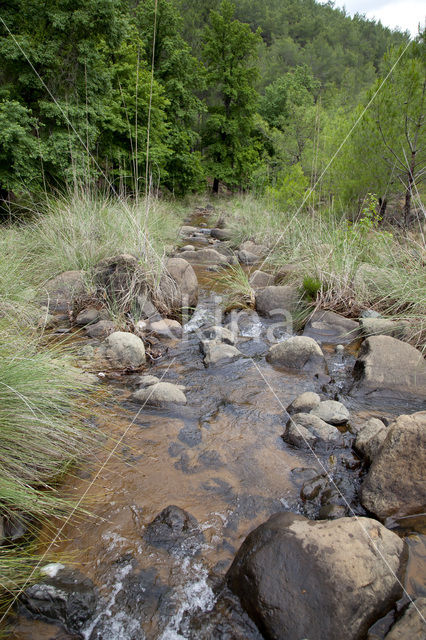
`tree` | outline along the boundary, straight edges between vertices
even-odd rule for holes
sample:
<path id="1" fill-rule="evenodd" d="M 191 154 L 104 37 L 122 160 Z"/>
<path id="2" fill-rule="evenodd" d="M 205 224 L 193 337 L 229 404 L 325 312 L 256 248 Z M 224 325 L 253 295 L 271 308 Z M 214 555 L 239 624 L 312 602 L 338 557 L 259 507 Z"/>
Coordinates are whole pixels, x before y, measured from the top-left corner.
<path id="1" fill-rule="evenodd" d="M 248 185 L 251 173 L 259 160 L 259 147 L 255 140 L 253 133 L 254 118 L 258 97 L 254 87 L 257 71 L 255 66 L 251 64 L 257 58 L 257 48 L 261 40 L 259 31 L 253 33 L 248 25 L 234 19 L 235 7 L 229 0 L 223 0 L 219 11 L 211 11 L 209 24 L 204 30 L 204 57 L 207 69 L 207 84 L 211 91 L 209 99 L 209 114 L 204 130 L 203 141 L 207 156 L 207 166 L 209 174 L 213 177 L 213 191 L 218 192 L 219 180 L 231 185 L 243 187 Z"/>

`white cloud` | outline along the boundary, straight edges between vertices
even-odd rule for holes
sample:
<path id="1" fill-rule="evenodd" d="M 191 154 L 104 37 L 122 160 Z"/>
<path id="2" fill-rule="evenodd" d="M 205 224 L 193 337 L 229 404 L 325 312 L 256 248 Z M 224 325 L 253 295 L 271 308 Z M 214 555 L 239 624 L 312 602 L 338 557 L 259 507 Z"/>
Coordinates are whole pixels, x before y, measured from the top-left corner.
<path id="1" fill-rule="evenodd" d="M 335 6 L 344 7 L 349 14 L 353 15 L 356 13 L 365 14 L 367 18 L 380 20 L 383 25 L 392 28 L 399 28 L 403 30 L 409 30 L 412 36 L 417 35 L 419 21 L 423 28 L 425 27 L 425 5 L 423 0 L 335 0 Z M 321 0 L 323 3 L 327 0 Z"/>

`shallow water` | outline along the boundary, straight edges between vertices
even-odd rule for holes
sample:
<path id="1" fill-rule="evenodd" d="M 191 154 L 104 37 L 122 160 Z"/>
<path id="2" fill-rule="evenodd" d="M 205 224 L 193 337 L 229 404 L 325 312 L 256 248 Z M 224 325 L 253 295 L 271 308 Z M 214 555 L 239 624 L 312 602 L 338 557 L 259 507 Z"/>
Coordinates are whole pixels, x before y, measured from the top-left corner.
<path id="1" fill-rule="evenodd" d="M 292 468 L 312 467 L 335 476 L 346 474 L 356 489 L 346 496 L 355 513 L 363 513 L 356 496 L 358 473 L 347 469 L 347 459 L 354 460 L 347 435 L 348 448 L 333 455 L 317 455 L 293 449 L 281 440 L 286 420 L 284 409 L 302 391 L 319 391 L 331 398 L 343 394 L 355 359 L 351 348 L 337 355 L 331 346 L 325 348 L 331 381 L 287 373 L 273 368 L 263 358 L 269 347 L 270 321 L 245 318 L 238 346 L 245 356 L 232 363 L 204 368 L 196 329 L 211 325 L 217 311 L 217 292 L 211 272 L 198 270 L 202 290 L 198 307 L 186 326 L 183 340 L 170 343 L 167 355 L 145 371 L 186 387 L 188 405 L 170 410 L 143 409 L 129 400 L 132 382 L 131 375 L 107 384 L 113 387 L 114 398 L 93 417 L 93 428 L 99 443 L 88 459 L 65 480 L 63 493 L 77 500 L 84 494 L 84 504 L 93 517 L 79 517 L 67 523 L 57 544 L 51 546 L 52 526 L 43 533 L 41 549 L 58 554 L 93 580 L 100 590 L 102 603 L 83 635 L 88 640 L 132 640 L 138 638 L 153 640 L 174 640 L 187 637 L 185 621 L 212 608 L 215 602 L 214 587 L 224 575 L 247 533 L 280 509 L 304 513 L 299 484 Z M 204 535 L 204 542 L 198 555 L 187 554 L 184 547 L 174 555 L 150 545 L 142 538 L 145 528 L 167 505 L 178 505 L 196 518 Z M 425 569 L 425 537 L 419 534 L 408 539 L 411 557 L 407 579 L 407 589 L 411 595 L 421 594 Z M 353 425 L 372 415 L 391 417 L 406 411 L 407 407 L 373 407 L 342 395 L 342 399 L 351 411 Z M 28 622 L 20 621 L 12 637 L 18 639 L 51 637 L 41 624 L 33 622 L 36 635 L 28 636 Z M 278 339 L 286 339 L 290 334 L 283 331 Z"/>

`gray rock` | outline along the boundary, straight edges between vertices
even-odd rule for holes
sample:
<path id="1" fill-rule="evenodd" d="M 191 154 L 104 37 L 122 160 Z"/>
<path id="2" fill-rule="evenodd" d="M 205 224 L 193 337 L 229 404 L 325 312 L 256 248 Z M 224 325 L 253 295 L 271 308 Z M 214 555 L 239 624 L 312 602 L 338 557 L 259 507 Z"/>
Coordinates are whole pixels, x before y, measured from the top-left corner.
<path id="1" fill-rule="evenodd" d="M 274 283 L 274 275 L 259 270 L 255 270 L 251 275 L 249 280 L 250 284 L 253 288 L 261 288 L 275 284 Z"/>
<path id="2" fill-rule="evenodd" d="M 282 436 L 285 442 L 302 449 L 314 449 L 325 448 L 342 444 L 342 437 L 338 429 L 325 422 L 318 417 L 311 414 L 299 413 L 294 415 L 288 420 L 284 434 Z"/>
<path id="3" fill-rule="evenodd" d="M 148 385 L 131 395 L 132 400 L 141 404 L 146 404 L 147 406 L 162 407 L 170 404 L 185 405 L 187 401 L 185 394 L 180 386 L 167 382 L 159 382 Z"/>
<path id="4" fill-rule="evenodd" d="M 318 407 L 320 403 L 320 397 L 317 393 L 311 392 L 304 392 L 295 399 L 287 408 L 287 410 L 290 414 L 295 413 L 308 413 L 312 410 Z"/>
<path id="5" fill-rule="evenodd" d="M 179 233 L 182 237 L 186 237 L 191 236 L 198 231 L 197 227 L 187 225 L 183 225 L 180 229 Z"/>
<path id="6" fill-rule="evenodd" d="M 77 316 L 75 321 L 78 326 L 85 326 L 94 324 L 101 320 L 102 314 L 100 310 L 95 308 L 88 308 L 81 311 Z"/>
<path id="7" fill-rule="evenodd" d="M 186 251 L 195 251 L 195 246 L 193 245 L 187 244 L 189 245 L 185 245 L 182 247 L 180 249 L 181 252 Z"/>
<path id="8" fill-rule="evenodd" d="M 285 314 L 286 312 L 291 314 L 297 309 L 299 301 L 299 294 L 297 288 L 293 286 L 267 286 L 256 292 L 256 310 L 261 314 L 269 316 L 277 315 L 277 313 Z"/>
<path id="9" fill-rule="evenodd" d="M 178 321 L 166 318 L 154 322 L 150 322 L 149 329 L 157 336 L 161 338 L 167 338 L 172 339 L 177 338 L 181 338 L 183 332 L 182 325 Z"/>
<path id="10" fill-rule="evenodd" d="M 215 340 L 210 340 L 208 341 L 203 341 L 201 346 L 202 350 L 205 355 L 204 359 L 204 363 L 206 366 L 213 365 L 223 361 L 231 361 L 237 359 L 243 355 L 235 346 Z"/>
<path id="11" fill-rule="evenodd" d="M 355 447 L 358 452 L 370 462 L 375 458 L 387 434 L 387 429 L 384 423 L 380 420 L 376 418 L 370 418 L 361 428 L 357 433 L 355 443 Z"/>
<path id="12" fill-rule="evenodd" d="M 337 504 L 326 504 L 321 507 L 319 513 L 319 519 L 324 520 L 335 520 L 347 516 L 347 510 L 345 506 Z"/>
<path id="13" fill-rule="evenodd" d="M 157 383 L 161 381 L 158 377 L 151 375 L 144 375 L 139 377 L 138 376 L 137 383 L 140 387 L 148 387 Z"/>
<path id="14" fill-rule="evenodd" d="M 192 515 L 175 505 L 171 505 L 166 508 L 147 526 L 143 536 L 146 541 L 153 546 L 166 550 L 173 555 L 182 556 L 194 555 L 199 552 L 204 541 L 204 536 L 200 529 L 197 521 Z"/>
<path id="15" fill-rule="evenodd" d="M 348 344 L 359 336 L 359 327 L 358 322 L 335 313 L 331 311 L 315 311 L 305 326 L 303 335 L 314 338 L 318 343 L 343 344 Z"/>
<path id="16" fill-rule="evenodd" d="M 103 354 L 109 361 L 111 365 L 121 368 L 128 368 L 137 369 L 146 362 L 144 343 L 140 338 L 133 334 L 120 331 L 116 331 L 108 336 L 102 345 L 102 350 Z"/>
<path id="17" fill-rule="evenodd" d="M 426 636 L 424 619 L 426 618 L 426 597 L 417 599 L 409 605 L 401 619 L 397 623 L 393 625 L 389 633 L 385 636 L 385 640 L 424 640 Z"/>
<path id="18" fill-rule="evenodd" d="M 167 306 L 172 310 L 179 310 L 183 308 L 195 307 L 198 300 L 198 280 L 194 270 L 190 264 L 182 257 L 177 258 L 169 258 L 166 263 L 165 273 L 161 277 L 159 288 Z"/>
<path id="19" fill-rule="evenodd" d="M 267 361 L 272 364 L 281 366 L 294 370 L 325 371 L 325 359 L 322 350 L 316 341 L 311 338 L 302 336 L 295 336 L 287 340 L 271 346 L 266 357 Z"/>
<path id="20" fill-rule="evenodd" d="M 215 228 L 211 229 L 211 235 L 212 237 L 221 241 L 228 241 L 232 239 L 232 231 L 229 229 L 224 229 Z"/>
<path id="21" fill-rule="evenodd" d="M 312 521 L 291 513 L 279 513 L 250 533 L 239 550 L 227 575 L 228 584 L 239 597 L 243 607 L 267 638 L 291 640 L 325 640 L 363 640 L 371 624 L 386 613 L 401 594 L 400 582 L 404 567 L 404 543 L 399 537 L 376 521 L 368 518 L 342 518 L 328 521 Z"/>
<path id="22" fill-rule="evenodd" d="M 289 263 L 289 264 L 282 266 L 279 270 L 275 275 L 274 280 L 274 285 L 281 285 L 292 280 L 297 279 L 300 273 L 300 265 L 293 264 Z"/>
<path id="23" fill-rule="evenodd" d="M 255 243 L 249 240 L 247 240 L 241 244 L 240 249 L 242 251 L 248 252 L 252 254 L 256 255 L 260 258 L 265 257 L 268 252 L 268 248 L 264 245 Z"/>
<path id="24" fill-rule="evenodd" d="M 224 265 L 228 263 L 228 261 L 226 257 L 214 249 L 210 248 L 205 248 L 195 251 L 186 251 L 181 253 L 181 258 L 186 260 L 191 263 L 201 264 L 218 265 Z"/>
<path id="25" fill-rule="evenodd" d="M 368 338 L 364 341 L 354 368 L 355 383 L 351 391 L 352 394 L 363 393 L 374 394 L 382 399 L 401 399 L 406 400 L 408 396 L 426 397 L 426 364 L 421 352 L 409 344 L 388 336 L 374 336 Z"/>
<path id="26" fill-rule="evenodd" d="M 323 475 L 316 475 L 316 476 L 306 481 L 303 485 L 300 493 L 300 497 L 304 500 L 314 500 L 320 493 L 323 490 L 328 486 L 328 482 L 327 478 Z"/>
<path id="27" fill-rule="evenodd" d="M 108 320 L 101 320 L 94 324 L 87 326 L 85 330 L 87 334 L 90 338 L 105 338 L 111 334 L 115 331 L 115 325 L 112 321 Z"/>
<path id="28" fill-rule="evenodd" d="M 40 303 L 47 307 L 49 312 L 58 312 L 67 313 L 71 311 L 74 299 L 83 294 L 86 288 L 83 271 L 67 271 L 48 281 L 43 287 Z"/>
<path id="29" fill-rule="evenodd" d="M 231 345 L 235 345 L 235 336 L 233 332 L 225 327 L 220 326 L 216 325 L 202 330 L 202 336 L 203 340 L 214 340 L 225 343 Z"/>
<path id="30" fill-rule="evenodd" d="M 153 321 L 159 321 L 162 319 L 161 315 L 158 310 L 152 302 L 150 294 L 146 292 L 137 296 L 136 296 L 132 304 L 135 314 L 141 318 L 146 319 Z"/>
<path id="31" fill-rule="evenodd" d="M 407 336 L 409 324 L 403 321 L 394 321 L 382 318 L 372 318 L 368 317 L 366 318 L 360 318 L 359 323 L 361 332 L 364 337 L 379 335 L 388 335 L 399 339 L 403 339 Z"/>
<path id="32" fill-rule="evenodd" d="M 237 254 L 238 259 L 240 263 L 247 265 L 250 265 L 255 264 L 260 261 L 259 260 L 259 256 L 255 254 L 245 250 L 239 250 Z"/>
<path id="33" fill-rule="evenodd" d="M 331 400 L 321 401 L 318 406 L 311 410 L 310 414 L 317 416 L 326 422 L 332 425 L 343 425 L 348 422 L 350 415 L 348 410 L 342 403 Z"/>
<path id="34" fill-rule="evenodd" d="M 379 450 L 361 487 L 361 496 L 362 504 L 370 511 L 383 521 L 390 516 L 395 519 L 399 517 L 422 512 L 426 503 L 426 486 L 424 472 L 426 465 L 426 411 L 407 415 L 401 415 L 390 426 L 387 430 L 387 434 Z"/>
<path id="35" fill-rule="evenodd" d="M 380 313 L 372 309 L 366 309 L 362 311 L 360 315 L 361 318 L 381 318 L 382 316 Z"/>

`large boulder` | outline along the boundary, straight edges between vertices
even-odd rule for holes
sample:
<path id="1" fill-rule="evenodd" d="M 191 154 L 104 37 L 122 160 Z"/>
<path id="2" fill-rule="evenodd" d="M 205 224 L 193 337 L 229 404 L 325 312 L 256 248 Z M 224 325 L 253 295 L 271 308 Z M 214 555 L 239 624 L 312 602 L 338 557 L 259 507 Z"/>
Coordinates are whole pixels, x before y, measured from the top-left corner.
<path id="1" fill-rule="evenodd" d="M 359 320 L 360 330 L 363 336 L 366 337 L 378 335 L 388 335 L 400 339 L 404 339 L 407 335 L 409 328 L 409 323 L 405 321 L 394 321 L 389 319 L 373 317 L 361 317 Z"/>
<path id="2" fill-rule="evenodd" d="M 320 418 L 324 421 L 332 425 L 345 425 L 349 420 L 350 414 L 346 407 L 340 402 L 332 400 L 327 400 L 319 402 L 319 405 L 311 410 L 311 414 Z"/>
<path id="3" fill-rule="evenodd" d="M 180 254 L 180 257 L 186 260 L 191 263 L 201 264 L 216 265 L 223 265 L 228 264 L 228 259 L 223 255 L 214 249 L 210 248 L 205 248 L 195 251 L 185 251 Z"/>
<path id="4" fill-rule="evenodd" d="M 292 286 L 267 286 L 256 292 L 256 309 L 261 315 L 273 316 L 279 314 L 293 313 L 296 309 L 299 301 L 299 296 L 297 288 Z"/>
<path id="5" fill-rule="evenodd" d="M 244 609 L 257 624 L 266 638 L 274 640 L 343 640 L 363 640 L 370 625 L 388 612 L 401 593 L 400 581 L 404 567 L 404 543 L 399 537 L 376 521 L 368 518 L 342 518 L 332 521 L 312 521 L 291 513 L 279 513 L 250 533 L 239 550 L 227 575 L 228 583 L 233 591 L 239 596 Z"/>
<path id="6" fill-rule="evenodd" d="M 192 267 L 189 262 L 181 257 L 176 258 L 169 258 L 166 263 L 166 269 L 160 281 L 160 291 L 168 307 L 173 310 L 178 310 L 182 308 L 195 307 L 198 300 L 198 282 L 197 277 Z"/>
<path id="7" fill-rule="evenodd" d="M 295 336 L 284 341 L 271 346 L 266 357 L 267 361 L 272 364 L 280 366 L 293 370 L 325 371 L 325 360 L 323 352 L 317 342 L 311 338 L 302 336 Z"/>
<path id="8" fill-rule="evenodd" d="M 389 336 L 374 336 L 368 338 L 364 341 L 354 368 L 355 383 L 351 393 L 367 393 L 370 397 L 373 393 L 381 398 L 396 398 L 406 400 L 407 396 L 426 397 L 426 364 L 421 352 L 409 344 Z"/>
<path id="9" fill-rule="evenodd" d="M 254 288 L 263 288 L 274 284 L 274 275 L 265 272 L 260 270 L 255 270 L 251 275 L 249 280 L 250 284 Z"/>
<path id="10" fill-rule="evenodd" d="M 83 271 L 67 271 L 46 282 L 44 286 L 42 296 L 40 302 L 45 305 L 50 312 L 68 313 L 72 308 L 74 299 L 85 293 L 85 284 Z"/>
<path id="11" fill-rule="evenodd" d="M 331 446 L 335 446 L 342 443 L 342 437 L 338 429 L 327 423 L 315 415 L 303 413 L 297 413 L 288 420 L 283 437 L 284 441 L 296 447 L 303 449 L 309 449 L 326 448 Z"/>
<path id="12" fill-rule="evenodd" d="M 258 255 L 246 250 L 239 250 L 237 254 L 238 260 L 241 263 L 247 265 L 252 265 L 257 263 L 260 259 Z"/>
<path id="13" fill-rule="evenodd" d="M 301 394 L 294 399 L 291 404 L 287 407 L 287 411 L 289 414 L 296 413 L 308 413 L 319 406 L 321 400 L 320 396 L 316 393 L 307 391 Z"/>
<path id="14" fill-rule="evenodd" d="M 145 349 L 143 341 L 137 336 L 127 332 L 117 331 L 112 333 L 106 338 L 101 346 L 102 355 L 109 361 L 112 366 L 119 368 L 125 368 L 136 369 L 142 366 L 146 361 Z"/>
<path id="15" fill-rule="evenodd" d="M 243 355 L 239 349 L 231 344 L 223 342 L 219 339 L 213 340 L 203 340 L 201 343 L 201 349 L 204 354 L 204 363 L 206 366 L 218 364 L 220 362 L 229 362 L 235 360 Z"/>
<path id="16" fill-rule="evenodd" d="M 425 623 L 426 615 L 426 597 L 421 597 L 410 603 L 410 604 L 398 622 L 394 625 L 386 636 L 384 640 L 424 640 L 426 633 Z"/>
<path id="17" fill-rule="evenodd" d="M 359 330 L 359 326 L 357 322 L 345 317 L 331 311 L 315 311 L 305 326 L 303 335 L 311 337 L 320 343 L 343 344 L 351 342 L 358 337 Z"/>
<path id="18" fill-rule="evenodd" d="M 382 520 L 391 516 L 395 519 L 402 516 L 414 514 L 423 511 L 426 503 L 426 487 L 424 473 L 426 466 L 426 411 L 407 415 L 401 415 L 390 426 L 365 480 L 361 489 L 361 499 L 364 506 Z"/>
<path id="19" fill-rule="evenodd" d="M 120 254 L 102 260 L 96 265 L 93 275 L 93 280 L 99 294 L 106 297 L 113 303 L 120 306 L 129 306 L 134 298 L 139 295 L 146 293 L 147 289 L 147 275 L 144 267 L 135 256 L 128 254 Z"/>
<path id="20" fill-rule="evenodd" d="M 356 439 L 354 444 L 355 448 L 367 461 L 371 462 L 376 456 L 387 434 L 387 429 L 384 423 L 379 419 L 373 417 L 366 421 L 357 432 Z"/>

